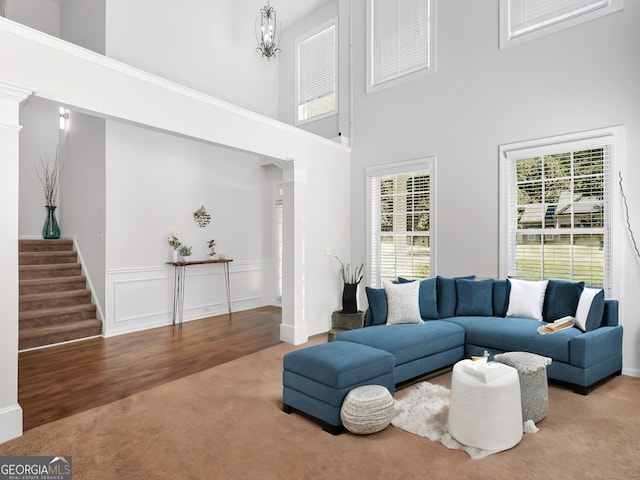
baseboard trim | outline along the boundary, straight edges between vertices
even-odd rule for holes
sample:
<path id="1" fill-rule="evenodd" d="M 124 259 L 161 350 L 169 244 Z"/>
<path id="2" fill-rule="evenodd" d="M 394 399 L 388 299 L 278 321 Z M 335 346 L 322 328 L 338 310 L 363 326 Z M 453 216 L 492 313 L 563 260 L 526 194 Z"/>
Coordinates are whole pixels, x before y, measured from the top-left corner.
<path id="1" fill-rule="evenodd" d="M 308 332 L 307 325 L 296 326 L 292 325 L 280 324 L 280 337 L 281 341 L 295 345 L 299 345 L 308 342 Z"/>
<path id="2" fill-rule="evenodd" d="M 23 432 L 23 411 L 19 404 L 16 404 L 0 409 L 0 443 L 2 443 L 21 436 Z"/>

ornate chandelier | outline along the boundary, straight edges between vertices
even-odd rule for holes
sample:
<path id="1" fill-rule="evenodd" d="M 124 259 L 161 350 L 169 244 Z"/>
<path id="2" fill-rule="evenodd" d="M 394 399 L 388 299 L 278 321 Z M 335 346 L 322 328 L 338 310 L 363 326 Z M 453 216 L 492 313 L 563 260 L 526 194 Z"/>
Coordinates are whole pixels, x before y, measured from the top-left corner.
<path id="1" fill-rule="evenodd" d="M 280 29 L 280 24 L 276 18 L 276 11 L 269 4 L 269 0 L 266 5 L 260 11 L 260 16 L 256 18 L 256 38 L 258 45 L 256 51 L 260 52 L 269 61 L 271 57 L 275 57 L 276 53 L 280 52 L 280 48 L 278 48 Z"/>

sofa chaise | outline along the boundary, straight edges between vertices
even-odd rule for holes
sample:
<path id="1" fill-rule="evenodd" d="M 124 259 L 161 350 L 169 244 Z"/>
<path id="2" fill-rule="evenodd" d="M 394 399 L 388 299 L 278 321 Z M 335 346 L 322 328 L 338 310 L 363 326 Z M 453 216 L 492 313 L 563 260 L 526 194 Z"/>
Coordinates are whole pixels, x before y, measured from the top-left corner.
<path id="1" fill-rule="evenodd" d="M 583 282 L 551 279 L 537 282 L 514 279 L 489 279 L 477 280 L 472 276 L 454 278 L 436 277 L 419 281 L 401 279 L 382 288 L 365 288 L 369 303 L 363 328 L 337 334 L 334 341 L 367 347 L 390 354 L 393 361 L 393 383 L 398 386 L 417 378 L 450 366 L 463 358 L 514 351 L 524 351 L 552 358 L 547 373 L 550 380 L 571 386 L 577 393 L 588 394 L 595 385 L 610 376 L 620 374 L 622 367 L 622 326 L 618 324 L 618 300 L 605 299 L 603 290 L 585 287 Z M 318 408 L 308 408 L 307 402 L 323 404 L 328 394 L 319 385 L 335 392 L 326 373 L 348 369 L 349 362 L 339 358 L 324 344 L 288 353 L 284 358 L 283 401 L 285 411 L 300 411 L 322 421 L 325 426 L 340 427 L 339 410 L 342 400 L 350 388 L 369 382 L 369 378 L 384 374 L 382 364 L 372 359 L 369 363 L 376 373 L 351 377 L 351 387 L 342 380 L 337 396 L 333 394 L 327 414 L 318 415 Z M 550 334 L 540 334 L 541 327 L 568 316 L 575 320 L 575 326 Z M 291 380 L 291 371 L 295 371 L 296 380 Z"/>

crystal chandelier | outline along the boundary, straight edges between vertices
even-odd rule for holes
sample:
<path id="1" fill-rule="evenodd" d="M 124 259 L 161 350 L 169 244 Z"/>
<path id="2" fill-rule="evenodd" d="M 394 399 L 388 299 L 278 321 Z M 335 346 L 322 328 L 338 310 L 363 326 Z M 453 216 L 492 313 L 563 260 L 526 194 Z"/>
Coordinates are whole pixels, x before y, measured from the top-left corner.
<path id="1" fill-rule="evenodd" d="M 256 49 L 259 52 L 269 61 L 271 57 L 275 57 L 276 53 L 280 52 L 280 48 L 278 48 L 280 29 L 280 24 L 276 18 L 276 11 L 269 4 L 269 0 L 266 5 L 260 11 L 260 16 L 256 20 L 256 37 L 258 45 Z"/>

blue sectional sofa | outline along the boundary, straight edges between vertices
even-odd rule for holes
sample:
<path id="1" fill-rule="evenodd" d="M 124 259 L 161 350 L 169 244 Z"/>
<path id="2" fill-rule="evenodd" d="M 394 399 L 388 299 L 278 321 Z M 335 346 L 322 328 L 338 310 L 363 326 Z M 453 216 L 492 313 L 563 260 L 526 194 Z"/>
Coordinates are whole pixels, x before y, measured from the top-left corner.
<path id="1" fill-rule="evenodd" d="M 475 280 L 473 276 L 456 278 L 437 277 L 414 282 L 398 279 L 395 286 L 387 285 L 385 289 L 365 288 L 369 303 L 363 328 L 336 334 L 334 342 L 301 349 L 285 355 L 283 363 L 283 408 L 286 413 L 297 411 L 320 421 L 324 429 L 332 433 L 339 433 L 342 427 L 339 415 L 342 401 L 349 390 L 360 385 L 372 383 L 386 386 L 393 394 L 396 387 L 417 378 L 450 366 L 463 358 L 514 351 L 535 353 L 553 359 L 547 370 L 548 379 L 569 385 L 578 393 L 586 394 L 599 382 L 610 376 L 620 374 L 622 367 L 622 326 L 618 325 L 618 301 L 604 298 L 602 289 L 585 288 L 584 283 L 559 280 L 534 282 L 512 279 L 493 279 Z M 576 326 L 548 334 L 540 334 L 539 328 L 567 315 L 575 318 Z"/>
<path id="2" fill-rule="evenodd" d="M 381 349 L 393 354 L 396 360 L 395 372 L 397 384 L 451 365 L 461 359 L 474 355 L 482 356 L 486 350 L 491 355 L 511 351 L 524 351 L 552 358 L 552 362 L 547 371 L 549 379 L 570 385 L 579 393 L 586 394 L 600 381 L 612 375 L 620 375 L 622 367 L 622 326 L 618 324 L 618 300 L 604 299 L 603 291 L 593 300 L 588 316 L 586 331 L 573 327 L 545 336 L 537 332 L 540 326 L 566 315 L 575 316 L 580 297 L 584 289 L 584 283 L 550 279 L 545 289 L 541 320 L 508 315 L 512 280 L 475 280 L 471 277 L 451 278 L 437 277 L 420 281 L 419 300 L 423 323 L 414 323 L 387 325 L 387 305 L 385 289 L 366 288 L 370 306 L 365 314 L 365 328 L 337 334 L 335 340 L 359 343 Z"/>

